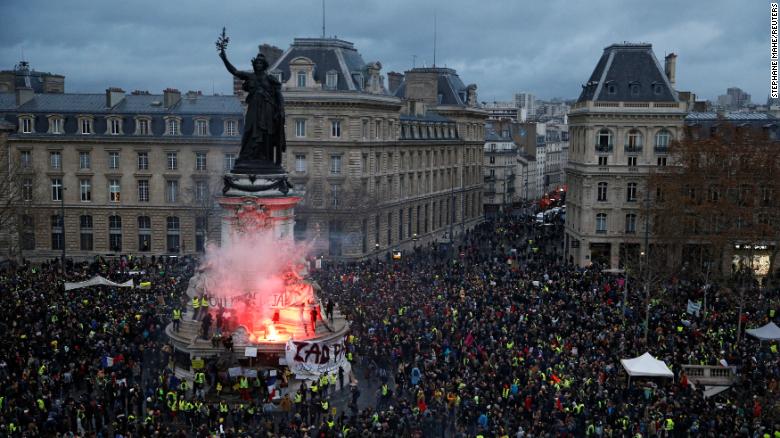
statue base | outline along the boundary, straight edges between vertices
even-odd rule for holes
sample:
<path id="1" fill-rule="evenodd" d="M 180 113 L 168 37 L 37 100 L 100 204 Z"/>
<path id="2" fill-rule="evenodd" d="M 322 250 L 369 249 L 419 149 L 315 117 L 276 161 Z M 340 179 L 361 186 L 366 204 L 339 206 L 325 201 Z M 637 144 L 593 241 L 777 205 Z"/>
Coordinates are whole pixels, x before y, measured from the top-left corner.
<path id="1" fill-rule="evenodd" d="M 243 160 L 239 158 L 236 162 L 234 167 L 231 171 L 232 174 L 255 175 L 270 175 L 285 174 L 286 172 L 282 166 L 273 162 L 265 160 L 249 160 L 245 159 Z"/>

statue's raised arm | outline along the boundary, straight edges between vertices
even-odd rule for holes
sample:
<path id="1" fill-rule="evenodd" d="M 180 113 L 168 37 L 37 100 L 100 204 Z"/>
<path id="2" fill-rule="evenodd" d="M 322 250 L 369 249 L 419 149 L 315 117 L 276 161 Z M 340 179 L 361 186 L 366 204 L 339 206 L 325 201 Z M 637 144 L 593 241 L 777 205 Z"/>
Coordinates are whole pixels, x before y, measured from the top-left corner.
<path id="1" fill-rule="evenodd" d="M 229 42 L 229 37 L 227 37 L 225 28 L 223 26 L 223 30 L 216 43 L 220 58 L 221 58 L 226 68 L 231 74 L 240 78 L 245 79 L 247 74 L 238 70 L 231 64 L 227 58 L 226 53 L 226 49 Z"/>

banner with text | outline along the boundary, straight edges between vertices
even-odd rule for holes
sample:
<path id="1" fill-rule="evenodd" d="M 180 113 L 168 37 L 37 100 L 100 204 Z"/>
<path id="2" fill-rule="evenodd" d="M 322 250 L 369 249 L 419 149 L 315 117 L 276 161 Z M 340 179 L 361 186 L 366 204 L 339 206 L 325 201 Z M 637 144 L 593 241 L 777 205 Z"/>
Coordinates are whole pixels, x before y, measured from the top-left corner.
<path id="1" fill-rule="evenodd" d="M 318 375 L 334 371 L 344 364 L 346 357 L 345 337 L 337 337 L 323 341 L 302 341 L 288 340 L 286 347 L 286 362 L 290 369 L 294 373 L 308 373 Z"/>

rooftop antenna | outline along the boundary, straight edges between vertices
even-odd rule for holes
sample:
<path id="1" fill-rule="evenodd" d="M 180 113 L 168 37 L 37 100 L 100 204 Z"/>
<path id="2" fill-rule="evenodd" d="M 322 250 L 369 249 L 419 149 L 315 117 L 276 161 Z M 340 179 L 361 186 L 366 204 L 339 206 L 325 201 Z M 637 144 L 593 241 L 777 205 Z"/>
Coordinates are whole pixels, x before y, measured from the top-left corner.
<path id="1" fill-rule="evenodd" d="M 434 29 L 433 50 L 433 66 L 435 69 L 436 65 L 436 60 L 437 38 L 437 15 L 435 11 L 434 13 Z"/>
<path id="2" fill-rule="evenodd" d="M 325 18 L 325 0 L 322 0 L 322 38 L 324 39 L 326 35 Z"/>
<path id="3" fill-rule="evenodd" d="M 416 66 L 416 61 L 417 55 L 412 55 L 413 60 L 413 64 L 412 68 L 415 68 Z"/>

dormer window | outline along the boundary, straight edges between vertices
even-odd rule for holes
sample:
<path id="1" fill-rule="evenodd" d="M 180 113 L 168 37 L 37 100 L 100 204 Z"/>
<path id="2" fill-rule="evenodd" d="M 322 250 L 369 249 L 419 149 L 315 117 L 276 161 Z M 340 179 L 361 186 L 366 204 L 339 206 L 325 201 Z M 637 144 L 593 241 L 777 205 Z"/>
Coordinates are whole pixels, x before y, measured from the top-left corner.
<path id="1" fill-rule="evenodd" d="M 639 83 L 631 83 L 629 86 L 631 96 L 639 96 L 640 92 L 640 87 Z"/>
<path id="2" fill-rule="evenodd" d="M 63 118 L 59 116 L 49 116 L 49 134 L 61 134 L 64 132 L 63 127 Z"/>
<path id="3" fill-rule="evenodd" d="M 208 121 L 205 119 L 196 119 L 195 122 L 195 135 L 200 136 L 209 136 Z"/>
<path id="4" fill-rule="evenodd" d="M 306 86 L 306 72 L 304 71 L 298 71 L 296 75 L 297 81 L 297 87 L 301 88 L 305 88 Z"/>
<path id="5" fill-rule="evenodd" d="M 663 93 L 662 92 L 663 88 L 662 88 L 661 84 L 655 83 L 657 84 L 653 84 L 653 92 L 655 95 L 659 95 Z"/>
<path id="6" fill-rule="evenodd" d="M 337 87 L 338 79 L 338 75 L 336 71 L 329 71 L 326 76 L 326 87 L 329 89 L 336 89 Z"/>
<path id="7" fill-rule="evenodd" d="M 80 117 L 79 120 L 80 133 L 84 135 L 94 134 L 93 133 L 93 119 L 90 117 Z"/>
<path id="8" fill-rule="evenodd" d="M 238 122 L 235 120 L 226 120 L 225 123 L 225 135 L 230 136 L 237 136 L 237 132 Z"/>
<path id="9" fill-rule="evenodd" d="M 608 83 L 607 86 L 607 93 L 611 95 L 613 95 L 617 93 L 617 88 L 615 84 L 613 83 Z"/>
<path id="10" fill-rule="evenodd" d="M 34 121 L 33 116 L 23 116 L 19 118 L 19 130 L 21 133 L 28 134 L 33 133 Z"/>
<path id="11" fill-rule="evenodd" d="M 180 120 L 177 118 L 170 117 L 166 119 L 166 135 L 180 135 Z"/>
<path id="12" fill-rule="evenodd" d="M 364 78 L 362 74 L 360 73 L 353 73 L 352 76 L 354 82 L 359 90 L 363 90 L 364 88 Z"/>
<path id="13" fill-rule="evenodd" d="M 113 118 L 113 117 L 108 119 L 108 133 L 111 135 L 118 135 L 122 134 L 122 120 L 119 118 Z"/>
<path id="14" fill-rule="evenodd" d="M 275 73 L 271 73 L 271 77 L 272 75 L 277 81 L 281 83 L 282 81 L 282 73 L 280 72 L 273 72 Z"/>
<path id="15" fill-rule="evenodd" d="M 136 135 L 151 135 L 151 120 L 148 118 L 142 118 L 138 117 L 140 118 L 136 118 Z"/>

